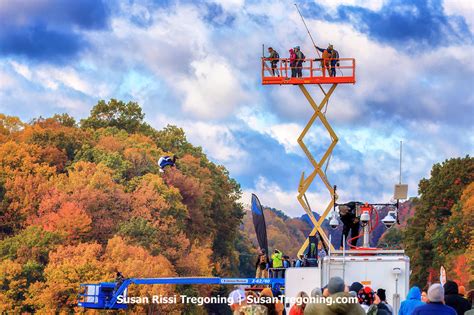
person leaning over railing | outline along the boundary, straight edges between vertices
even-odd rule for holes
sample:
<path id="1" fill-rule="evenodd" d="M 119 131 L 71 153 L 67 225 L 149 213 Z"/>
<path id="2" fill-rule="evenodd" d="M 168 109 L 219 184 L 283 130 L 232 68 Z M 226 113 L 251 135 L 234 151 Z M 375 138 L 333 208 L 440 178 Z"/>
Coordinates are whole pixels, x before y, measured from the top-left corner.
<path id="1" fill-rule="evenodd" d="M 336 65 L 339 66 L 339 53 L 333 47 L 333 45 L 329 44 L 327 48 L 328 49 L 324 49 L 316 46 L 316 49 L 322 52 L 322 56 L 321 65 L 322 68 L 328 71 L 329 75 L 329 76 L 334 77 L 336 76 Z"/>

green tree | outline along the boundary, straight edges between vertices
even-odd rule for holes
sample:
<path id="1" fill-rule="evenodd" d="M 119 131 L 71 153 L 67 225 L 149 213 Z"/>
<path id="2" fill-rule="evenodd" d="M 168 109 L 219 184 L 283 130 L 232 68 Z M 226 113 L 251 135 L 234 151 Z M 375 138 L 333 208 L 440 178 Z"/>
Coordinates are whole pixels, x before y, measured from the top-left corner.
<path id="1" fill-rule="evenodd" d="M 62 240 L 59 234 L 45 231 L 39 227 L 31 226 L 12 237 L 10 237 L 0 241 L 0 260 L 8 259 L 24 261 L 33 260 L 45 265 L 48 261 L 48 256 L 50 251 L 58 246 Z"/>
<path id="2" fill-rule="evenodd" d="M 68 127 L 76 127 L 77 125 L 77 123 L 74 117 L 71 116 L 66 113 L 62 113 L 64 114 L 56 114 L 51 118 L 57 121 L 62 125 Z"/>
<path id="3" fill-rule="evenodd" d="M 124 222 L 120 225 L 119 230 L 117 234 L 133 245 L 138 245 L 150 250 L 152 249 L 157 237 L 158 232 L 156 228 L 145 219 L 141 217 L 137 217 L 130 220 L 131 221 Z"/>
<path id="4" fill-rule="evenodd" d="M 433 165 L 430 179 L 421 179 L 419 186 L 419 199 L 415 201 L 415 212 L 413 217 L 408 220 L 407 227 L 403 235 L 404 248 L 411 259 L 412 274 L 411 278 L 412 282 L 424 286 L 431 268 L 438 270 L 441 263 L 445 262 L 444 257 L 446 250 L 450 250 L 454 246 L 458 248 L 463 246 L 467 247 L 469 243 L 446 244 L 445 240 L 451 241 L 460 239 L 460 235 L 452 235 L 463 227 L 458 225 L 460 221 L 456 217 L 456 212 L 460 211 L 454 207 L 459 200 L 465 187 L 474 181 L 474 158 L 467 156 L 463 158 L 455 158 Z M 448 223 L 452 220 L 452 225 Z"/>
<path id="5" fill-rule="evenodd" d="M 85 119 L 81 120 L 81 127 L 96 129 L 110 127 L 116 127 L 125 130 L 130 133 L 139 133 L 152 134 L 152 129 L 148 124 L 144 122 L 144 114 L 138 103 L 134 102 L 130 102 L 126 103 L 112 98 L 108 103 L 101 99 L 92 109 L 89 117 Z"/>
<path id="6" fill-rule="evenodd" d="M 162 148 L 165 152 L 172 152 L 180 157 L 184 156 L 186 154 L 190 154 L 197 157 L 202 157 L 203 155 L 201 147 L 196 147 L 189 143 L 186 137 L 185 133 L 183 129 L 173 125 L 168 125 L 163 129 L 156 132 L 153 136 L 158 147 Z"/>
<path id="7" fill-rule="evenodd" d="M 397 249 L 401 249 L 402 247 L 402 232 L 396 227 L 394 227 L 390 229 L 385 233 L 383 235 L 379 240 L 378 245 L 378 247 L 383 248 Z"/>

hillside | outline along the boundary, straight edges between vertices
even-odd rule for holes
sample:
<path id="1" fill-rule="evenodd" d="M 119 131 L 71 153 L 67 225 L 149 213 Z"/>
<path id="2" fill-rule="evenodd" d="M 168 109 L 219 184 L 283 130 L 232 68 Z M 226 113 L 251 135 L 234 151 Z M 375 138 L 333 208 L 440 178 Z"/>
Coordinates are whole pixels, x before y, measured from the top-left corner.
<path id="1" fill-rule="evenodd" d="M 269 249 L 271 251 L 276 248 L 282 251 L 286 255 L 292 257 L 296 257 L 298 251 L 305 238 L 304 230 L 308 227 L 306 223 L 297 218 L 289 218 L 281 213 L 267 207 L 264 207 L 264 212 L 267 228 L 267 233 Z M 253 248 L 258 248 L 257 240 L 252 220 L 252 216 L 250 210 L 247 210 L 243 219 L 243 223 L 241 227 L 241 232 L 249 237 Z"/>
<path id="2" fill-rule="evenodd" d="M 278 248 L 291 257 L 296 257 L 298 251 L 313 227 L 313 225 L 306 214 L 302 215 L 301 217 L 291 218 L 285 215 L 283 211 L 268 207 L 264 207 L 264 212 L 266 220 L 269 245 L 270 250 Z M 401 228 L 413 211 L 412 205 L 412 201 L 406 201 L 400 205 L 400 219 L 401 225 L 388 230 L 380 222 L 371 236 L 371 245 L 375 246 L 378 244 L 386 248 L 400 248 L 401 244 L 401 237 L 395 242 L 389 239 L 390 242 L 384 242 L 384 235 L 388 233 L 393 233 L 392 230 L 398 230 L 395 233 L 399 234 Z M 243 219 L 243 223 L 240 229 L 242 234 L 248 237 L 254 249 L 258 248 L 258 245 L 250 211 L 249 209 L 245 209 L 245 214 Z M 328 218 L 323 221 L 323 228 L 328 236 L 331 236 L 333 247 L 339 248 L 342 232 L 342 223 L 335 229 L 330 228 Z M 388 207 L 380 210 L 379 220 L 385 216 L 389 210 Z M 320 217 L 318 213 L 313 213 L 318 221 Z"/>
<path id="3" fill-rule="evenodd" d="M 116 271 L 120 271 L 127 277 L 140 277 L 237 275 L 239 268 L 239 254 L 235 248 L 239 240 L 238 228 L 243 214 L 240 203 L 240 187 L 228 174 L 226 169 L 209 161 L 201 149 L 189 143 L 181 129 L 171 126 L 156 131 L 143 121 L 144 117 L 138 104 L 112 100 L 108 102 L 101 101 L 93 108 L 89 117 L 78 123 L 69 115 L 56 115 L 50 118 L 38 118 L 29 123 L 21 122 L 18 118 L 0 115 L 0 283 L 0 313 L 42 312 L 47 313 L 79 311 L 76 306 L 79 284 L 114 280 Z M 131 286 L 129 294 L 145 296 L 158 293 L 172 295 L 183 289 L 170 286 Z M 177 168 L 168 168 L 161 174 L 156 161 L 165 154 L 174 154 L 178 156 Z M 182 309 L 182 305 L 156 306 L 134 306 L 133 311 L 139 313 L 153 310 L 163 312 Z M 209 287 L 203 286 L 185 291 L 189 295 L 209 295 Z M 194 309 L 193 314 L 204 310 Z"/>

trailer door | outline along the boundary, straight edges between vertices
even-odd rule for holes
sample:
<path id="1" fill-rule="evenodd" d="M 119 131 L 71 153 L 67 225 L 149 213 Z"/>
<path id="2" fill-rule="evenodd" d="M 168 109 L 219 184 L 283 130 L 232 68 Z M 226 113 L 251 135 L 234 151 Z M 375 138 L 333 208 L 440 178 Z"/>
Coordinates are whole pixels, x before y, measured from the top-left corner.
<path id="1" fill-rule="evenodd" d="M 295 298 L 300 291 L 306 292 L 310 296 L 312 290 L 317 287 L 321 289 L 321 269 L 318 267 L 302 267 L 300 268 L 290 268 L 286 269 L 285 276 L 285 297 L 290 297 Z M 289 303 L 285 303 L 285 307 L 288 314 L 292 304 Z"/>

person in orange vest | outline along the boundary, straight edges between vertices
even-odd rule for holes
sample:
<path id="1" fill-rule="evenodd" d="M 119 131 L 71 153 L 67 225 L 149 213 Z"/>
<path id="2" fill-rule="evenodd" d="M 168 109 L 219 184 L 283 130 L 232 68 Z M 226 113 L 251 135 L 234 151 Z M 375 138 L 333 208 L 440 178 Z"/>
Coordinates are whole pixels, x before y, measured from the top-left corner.
<path id="1" fill-rule="evenodd" d="M 331 63 L 331 58 L 333 58 L 333 45 L 329 44 L 327 49 L 319 48 L 321 47 L 316 46 L 316 49 L 323 53 L 322 54 L 321 66 L 323 70 L 323 74 L 325 77 L 326 70 L 330 76 L 333 76 L 332 74 Z M 335 77 L 335 68 L 334 70 L 334 75 Z"/>

